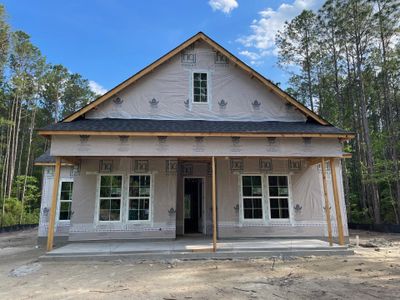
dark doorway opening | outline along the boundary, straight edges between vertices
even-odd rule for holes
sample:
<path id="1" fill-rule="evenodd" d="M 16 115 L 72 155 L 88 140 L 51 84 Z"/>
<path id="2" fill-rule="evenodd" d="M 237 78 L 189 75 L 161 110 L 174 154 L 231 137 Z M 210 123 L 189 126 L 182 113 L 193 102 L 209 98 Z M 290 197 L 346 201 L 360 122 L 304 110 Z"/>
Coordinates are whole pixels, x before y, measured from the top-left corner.
<path id="1" fill-rule="evenodd" d="M 184 234 L 193 233 L 199 233 L 203 232 L 203 178 L 184 178 Z"/>

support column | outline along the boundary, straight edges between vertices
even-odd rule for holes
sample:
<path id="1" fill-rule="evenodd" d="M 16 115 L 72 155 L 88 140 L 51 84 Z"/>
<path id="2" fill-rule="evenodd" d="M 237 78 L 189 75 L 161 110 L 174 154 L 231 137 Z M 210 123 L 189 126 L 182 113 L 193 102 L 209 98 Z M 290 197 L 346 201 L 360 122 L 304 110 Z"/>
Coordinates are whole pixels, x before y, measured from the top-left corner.
<path id="1" fill-rule="evenodd" d="M 217 240 L 217 222 L 216 203 L 216 165 L 215 158 L 213 155 L 212 160 L 212 214 L 213 234 L 213 252 L 216 252 L 217 246 L 216 244 Z"/>
<path id="2" fill-rule="evenodd" d="M 339 245 L 343 245 L 345 244 L 344 240 L 344 236 L 343 225 L 341 209 L 339 199 L 339 195 L 337 179 L 336 172 L 335 163 L 335 159 L 331 158 L 330 161 L 330 165 L 332 178 L 333 190 L 335 207 L 336 217 L 338 232 Z"/>
<path id="3" fill-rule="evenodd" d="M 322 177 L 323 181 L 323 185 L 325 204 L 325 210 L 327 226 L 328 233 L 328 237 L 329 245 L 331 246 L 333 245 L 332 234 L 331 216 L 330 211 L 330 205 L 328 196 L 328 192 L 326 174 L 326 161 L 323 157 L 321 160 Z"/>
<path id="4" fill-rule="evenodd" d="M 60 173 L 61 165 L 61 159 L 60 157 L 56 157 L 56 161 L 55 168 L 53 186 L 51 204 L 48 226 L 47 250 L 47 251 L 51 251 L 53 248 L 54 232 L 57 203 L 57 199 L 59 186 Z"/>

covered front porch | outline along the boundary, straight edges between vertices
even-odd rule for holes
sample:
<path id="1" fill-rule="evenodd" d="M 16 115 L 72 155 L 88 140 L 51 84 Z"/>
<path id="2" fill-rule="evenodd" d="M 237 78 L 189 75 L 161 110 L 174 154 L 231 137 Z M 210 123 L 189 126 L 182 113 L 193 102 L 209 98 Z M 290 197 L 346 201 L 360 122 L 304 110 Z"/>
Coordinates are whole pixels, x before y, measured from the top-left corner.
<path id="1" fill-rule="evenodd" d="M 89 253 L 93 251 L 98 255 L 116 255 L 125 251 L 133 254 L 152 253 L 181 253 L 208 252 L 232 254 L 238 251 L 264 253 L 278 251 L 288 252 L 310 250 L 326 251 L 330 247 L 344 246 L 345 242 L 345 227 L 342 218 L 343 202 L 340 196 L 342 192 L 336 178 L 340 165 L 339 158 L 309 157 L 294 158 L 274 157 L 226 157 L 121 157 L 57 157 L 55 166 L 54 175 L 55 182 L 60 181 L 61 160 L 67 161 L 72 164 L 79 164 L 79 174 L 75 177 L 71 224 L 69 232 L 69 245 L 52 251 L 53 233 L 57 233 L 56 215 L 57 209 L 56 199 L 52 198 L 53 204 L 50 216 L 48 248 L 52 256 L 75 251 Z M 127 214 L 130 179 L 141 174 L 151 174 L 149 222 L 136 223 L 130 222 Z M 185 179 L 203 178 L 203 191 L 204 215 L 196 228 L 203 234 L 193 239 L 186 229 Z M 125 183 L 120 195 L 120 215 L 117 221 L 101 221 L 100 209 L 101 176 L 120 176 Z M 251 201 L 253 208 L 246 207 L 245 199 L 259 199 L 260 208 Z M 271 179 L 286 179 L 284 183 L 271 183 Z M 59 194 L 56 183 L 53 187 L 53 196 Z M 284 191 L 277 196 L 271 195 L 276 189 Z M 246 190 L 250 187 L 252 191 L 250 196 Z M 277 197 L 286 201 L 274 201 Z"/>

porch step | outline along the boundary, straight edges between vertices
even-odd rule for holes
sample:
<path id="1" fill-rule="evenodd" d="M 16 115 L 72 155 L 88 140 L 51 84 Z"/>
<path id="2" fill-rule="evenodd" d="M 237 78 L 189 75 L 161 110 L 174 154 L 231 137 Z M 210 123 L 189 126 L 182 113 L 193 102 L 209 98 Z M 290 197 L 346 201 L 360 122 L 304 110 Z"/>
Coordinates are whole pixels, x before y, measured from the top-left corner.
<path id="1" fill-rule="evenodd" d="M 136 252 L 101 253 L 97 252 L 87 253 L 54 253 L 50 252 L 38 258 L 41 261 L 104 261 L 127 260 L 159 260 L 174 259 L 191 260 L 214 259 L 218 260 L 235 259 L 263 258 L 270 257 L 290 257 L 313 256 L 336 255 L 340 256 L 347 255 L 353 255 L 354 251 L 345 247 L 334 247 L 330 248 L 287 249 L 247 250 L 233 251 L 219 250 L 215 253 L 208 249 L 201 248 L 201 251 L 168 251 Z"/>

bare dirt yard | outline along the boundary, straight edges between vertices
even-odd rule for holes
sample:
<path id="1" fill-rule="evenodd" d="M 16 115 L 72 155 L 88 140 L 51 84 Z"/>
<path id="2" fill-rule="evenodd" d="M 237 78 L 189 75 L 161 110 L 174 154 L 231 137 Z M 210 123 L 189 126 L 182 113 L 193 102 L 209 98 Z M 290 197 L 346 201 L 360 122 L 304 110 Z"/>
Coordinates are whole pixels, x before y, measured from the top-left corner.
<path id="1" fill-rule="evenodd" d="M 400 235 L 375 233 L 360 231 L 351 231 L 351 244 L 355 244 L 355 235 L 360 235 L 359 247 L 354 247 L 355 255 L 346 257 L 336 256 L 293 258 L 280 259 L 276 258 L 212 261 L 214 260 L 190 261 L 136 261 L 88 262 L 39 262 L 38 257 L 45 252 L 36 246 L 36 230 L 28 230 L 15 233 L 0 233 L 0 299 L 118 299 L 122 298 L 137 299 L 296 299 L 400 299 Z"/>

